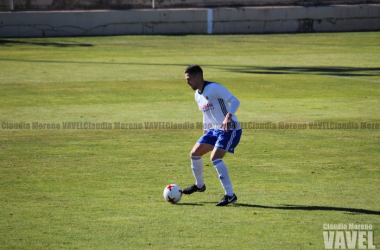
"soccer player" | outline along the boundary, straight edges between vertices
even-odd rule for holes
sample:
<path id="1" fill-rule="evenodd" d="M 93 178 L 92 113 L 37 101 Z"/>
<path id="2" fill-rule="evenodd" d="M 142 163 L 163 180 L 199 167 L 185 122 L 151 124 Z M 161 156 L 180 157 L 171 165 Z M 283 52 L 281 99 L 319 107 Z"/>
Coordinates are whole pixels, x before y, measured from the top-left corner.
<path id="1" fill-rule="evenodd" d="M 195 192 L 204 192 L 206 189 L 203 176 L 203 167 L 202 156 L 207 153 L 211 152 L 210 158 L 219 176 L 220 181 L 225 192 L 225 194 L 221 201 L 216 204 L 218 206 L 224 206 L 237 201 L 237 197 L 234 192 L 226 164 L 223 162 L 223 158 L 227 152 L 234 154 L 234 149 L 239 143 L 242 131 L 239 123 L 235 115 L 234 115 L 240 105 L 240 101 L 223 86 L 214 82 L 205 81 L 203 77 L 203 71 L 201 67 L 197 65 L 191 65 L 185 69 L 185 76 L 187 83 L 195 92 L 195 100 L 198 104 L 199 108 L 203 113 L 204 134 L 196 143 L 190 153 L 191 161 L 191 168 L 197 184 L 195 184 L 182 190 L 184 194 L 191 194 Z"/>

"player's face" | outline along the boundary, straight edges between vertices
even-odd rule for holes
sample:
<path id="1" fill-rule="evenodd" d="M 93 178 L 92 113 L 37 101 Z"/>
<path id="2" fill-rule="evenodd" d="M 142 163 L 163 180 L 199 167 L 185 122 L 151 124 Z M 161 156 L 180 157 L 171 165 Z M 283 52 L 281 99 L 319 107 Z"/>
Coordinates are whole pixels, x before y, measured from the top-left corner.
<path id="1" fill-rule="evenodd" d="M 198 83 L 196 75 L 190 75 L 187 73 L 185 73 L 185 78 L 187 82 L 188 85 L 194 90 L 198 89 Z"/>

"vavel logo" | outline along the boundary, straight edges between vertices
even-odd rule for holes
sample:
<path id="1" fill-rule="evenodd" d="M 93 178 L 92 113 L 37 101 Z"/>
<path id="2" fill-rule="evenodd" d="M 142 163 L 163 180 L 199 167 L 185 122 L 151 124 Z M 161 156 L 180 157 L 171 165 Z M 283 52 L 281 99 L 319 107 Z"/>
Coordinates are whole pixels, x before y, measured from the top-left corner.
<path id="1" fill-rule="evenodd" d="M 337 224 L 332 224 L 324 223 L 323 226 L 323 237 L 325 249 L 376 249 L 376 245 L 374 243 L 373 226 L 370 224 L 352 224 L 354 223 L 346 224 L 341 223 Z"/>

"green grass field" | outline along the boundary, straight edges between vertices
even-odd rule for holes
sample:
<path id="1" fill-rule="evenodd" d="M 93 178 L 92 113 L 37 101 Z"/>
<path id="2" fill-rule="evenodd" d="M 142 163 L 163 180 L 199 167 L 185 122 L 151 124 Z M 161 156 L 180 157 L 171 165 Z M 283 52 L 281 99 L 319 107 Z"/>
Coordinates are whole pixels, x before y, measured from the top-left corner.
<path id="1" fill-rule="evenodd" d="M 296 249 L 325 249 L 323 224 L 371 224 L 376 248 L 380 247 L 380 32 L 364 33 L 292 34 L 282 35 L 140 36 L 29 39 L 0 39 L 0 249 Z M 235 206 L 215 207 L 224 192 L 208 156 L 204 157 L 207 192 L 183 197 L 179 204 L 171 205 L 164 200 L 162 193 L 166 184 L 175 183 L 183 188 L 194 183 L 190 167 L 189 151 L 203 132 L 195 125 L 203 119 L 194 100 L 194 93 L 185 82 L 183 71 L 188 64 L 199 64 L 204 68 L 206 80 L 216 81 L 227 87 L 241 102 L 237 115 L 244 126 L 243 135 L 235 154 L 225 157 L 238 200 Z M 127 128 L 117 128 L 118 123 Z"/>

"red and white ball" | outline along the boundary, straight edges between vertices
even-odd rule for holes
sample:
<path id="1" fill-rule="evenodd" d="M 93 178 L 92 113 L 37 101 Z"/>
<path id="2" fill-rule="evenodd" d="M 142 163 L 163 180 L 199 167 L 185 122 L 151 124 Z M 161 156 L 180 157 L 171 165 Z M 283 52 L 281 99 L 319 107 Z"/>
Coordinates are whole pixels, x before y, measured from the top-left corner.
<path id="1" fill-rule="evenodd" d="M 180 201 L 182 197 L 183 191 L 182 193 L 182 189 L 177 185 L 175 184 L 171 184 L 167 186 L 166 186 L 163 193 L 164 198 L 169 202 L 173 204 L 174 204 Z"/>

